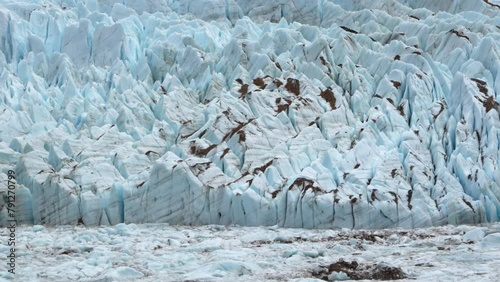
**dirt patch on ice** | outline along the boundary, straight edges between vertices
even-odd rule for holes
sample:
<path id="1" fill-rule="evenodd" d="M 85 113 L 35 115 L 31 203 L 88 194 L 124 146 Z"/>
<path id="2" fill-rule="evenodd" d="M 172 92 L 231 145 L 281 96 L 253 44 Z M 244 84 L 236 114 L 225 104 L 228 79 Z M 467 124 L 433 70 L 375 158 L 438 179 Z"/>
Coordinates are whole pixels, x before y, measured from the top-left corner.
<path id="1" fill-rule="evenodd" d="M 215 144 L 213 144 L 203 149 L 201 147 L 197 147 L 192 141 L 192 145 L 190 147 L 190 153 L 199 157 L 203 157 L 207 155 L 211 150 L 217 147 L 217 145 Z"/>
<path id="2" fill-rule="evenodd" d="M 300 95 L 300 84 L 299 80 L 291 78 L 288 78 L 285 86 L 286 90 L 296 95 L 296 96 Z"/>
<path id="3" fill-rule="evenodd" d="M 238 92 L 243 95 L 246 95 L 248 92 L 249 85 L 247 84 L 243 84 Z"/>
<path id="4" fill-rule="evenodd" d="M 348 262 L 341 259 L 338 261 L 326 266 L 321 266 L 319 270 L 313 271 L 312 275 L 317 278 L 322 280 L 329 281 L 329 276 L 333 273 L 344 273 L 352 280 L 398 280 L 408 278 L 408 276 L 401 268 L 380 264 L 373 264 L 359 263 L 355 261 Z"/>
<path id="5" fill-rule="evenodd" d="M 401 87 L 401 82 L 393 80 L 391 80 L 392 83 L 395 88 L 400 89 Z"/>
<path id="6" fill-rule="evenodd" d="M 320 96 L 329 103 L 332 110 L 333 110 L 337 109 L 336 104 L 336 99 L 330 87 L 329 87 L 323 91 L 321 91 Z"/>
<path id="7" fill-rule="evenodd" d="M 264 82 L 263 78 L 258 77 L 253 80 L 253 84 L 257 86 L 261 89 L 263 89 L 268 85 Z"/>

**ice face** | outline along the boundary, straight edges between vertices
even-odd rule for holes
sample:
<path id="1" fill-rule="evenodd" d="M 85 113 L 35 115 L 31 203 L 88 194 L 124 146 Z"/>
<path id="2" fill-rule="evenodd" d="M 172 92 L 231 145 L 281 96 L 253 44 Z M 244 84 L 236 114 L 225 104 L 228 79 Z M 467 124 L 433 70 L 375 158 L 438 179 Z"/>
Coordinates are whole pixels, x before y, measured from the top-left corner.
<path id="1" fill-rule="evenodd" d="M 123 222 L 166 222 L 174 224 L 213 224 L 272 225 L 312 228 L 360 228 L 413 227 L 497 221 L 500 216 L 500 108 L 499 104 L 500 82 L 500 10 L 495 1 L 323 1 L 252 1 L 226 0 L 170 1 L 163 0 L 113 1 L 47 1 L 43 3 L 24 1 L 3 1 L 0 10 L 0 179 L 6 180 L 8 169 L 17 173 L 16 216 L 20 222 L 39 224 L 115 224 Z M 0 212 L 0 224 L 7 223 L 7 197 L 2 198 Z M 7 187 L 2 180 L 0 193 L 6 195 Z"/>

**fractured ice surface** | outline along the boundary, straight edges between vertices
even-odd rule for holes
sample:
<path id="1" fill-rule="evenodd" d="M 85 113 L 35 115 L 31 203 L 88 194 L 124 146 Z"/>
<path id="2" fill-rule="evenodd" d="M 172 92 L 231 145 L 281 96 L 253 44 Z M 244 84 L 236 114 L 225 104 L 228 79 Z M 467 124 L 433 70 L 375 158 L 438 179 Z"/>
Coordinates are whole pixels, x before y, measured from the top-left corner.
<path id="1" fill-rule="evenodd" d="M 37 224 L 116 224 L 122 222 L 166 222 L 174 224 L 211 224 L 276 225 L 289 227 L 356 228 L 416 227 L 500 220 L 500 105 L 500 8 L 496 1 L 340 1 L 275 1 L 213 0 L 179 1 L 156 0 L 122 1 L 4 1 L 0 2 L 0 193 L 5 195 L 0 203 L 0 224 L 7 222 L 7 170 L 14 169 L 17 175 L 16 214 L 18 221 Z"/>

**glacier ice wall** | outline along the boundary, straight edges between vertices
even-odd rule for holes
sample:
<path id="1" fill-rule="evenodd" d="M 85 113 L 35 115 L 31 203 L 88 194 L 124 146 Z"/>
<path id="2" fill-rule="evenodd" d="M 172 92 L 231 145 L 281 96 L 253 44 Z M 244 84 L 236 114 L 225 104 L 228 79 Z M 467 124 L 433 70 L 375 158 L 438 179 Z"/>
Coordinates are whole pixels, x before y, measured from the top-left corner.
<path id="1" fill-rule="evenodd" d="M 299 0 L 285 1 L 207 0 L 185 1 L 157 0 L 120 0 L 6 1 L 0 1 L 0 195 L 0 225 L 7 222 L 7 174 L 10 169 L 17 171 L 16 220 L 33 224 L 116 224 L 122 222 L 167 222 L 173 224 L 228 224 L 320 228 L 361 228 L 412 227 L 498 221 L 500 216 L 500 105 L 500 5 L 495 1 L 429 1 L 397 0 L 383 1 Z"/>

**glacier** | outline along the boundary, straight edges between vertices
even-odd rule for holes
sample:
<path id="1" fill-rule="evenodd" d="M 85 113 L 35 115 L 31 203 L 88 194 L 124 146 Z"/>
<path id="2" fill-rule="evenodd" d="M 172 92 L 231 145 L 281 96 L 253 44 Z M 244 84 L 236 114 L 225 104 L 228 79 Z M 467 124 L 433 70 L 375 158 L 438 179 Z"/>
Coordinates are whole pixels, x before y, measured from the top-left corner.
<path id="1" fill-rule="evenodd" d="M 393 0 L 386 1 L 302 0 L 281 1 L 209 0 L 180 1 L 166 0 L 104 0 L 22 1 L 0 0 L 0 195 L 0 225 L 7 224 L 7 172 L 16 171 L 16 219 L 19 223 L 57 225 L 71 224 L 102 225 L 125 223 L 164 223 L 190 225 L 210 224 L 315 228 L 413 228 L 453 224 L 493 222 L 500 219 L 500 4 L 496 1 L 451 0 L 441 1 Z"/>

